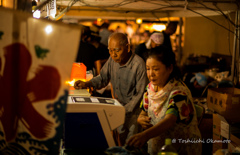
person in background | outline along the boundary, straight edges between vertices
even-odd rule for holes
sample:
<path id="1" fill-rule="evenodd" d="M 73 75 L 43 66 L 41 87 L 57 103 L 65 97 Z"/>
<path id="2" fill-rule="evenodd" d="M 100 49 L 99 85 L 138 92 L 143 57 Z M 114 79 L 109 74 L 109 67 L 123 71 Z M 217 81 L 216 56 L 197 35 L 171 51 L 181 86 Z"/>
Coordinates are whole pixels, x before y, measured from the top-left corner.
<path id="1" fill-rule="evenodd" d="M 144 42 L 148 40 L 150 38 L 151 34 L 149 31 L 150 30 L 145 30 L 143 33 L 143 40 L 146 40 Z"/>
<path id="2" fill-rule="evenodd" d="M 121 27 L 121 26 L 118 25 L 115 30 L 114 32 L 117 33 L 124 33 L 124 31 Z"/>
<path id="3" fill-rule="evenodd" d="M 91 31 L 91 34 L 88 41 L 90 43 L 97 49 L 99 57 L 101 63 L 101 67 L 103 66 L 108 59 L 110 55 L 109 54 L 107 46 L 103 44 L 100 42 L 101 38 L 99 35 L 99 31 L 97 27 L 92 27 L 94 26 L 90 27 Z"/>
<path id="4" fill-rule="evenodd" d="M 126 33 L 129 39 L 131 40 L 132 36 L 134 35 L 134 31 L 132 25 L 131 24 L 127 24 L 126 31 Z"/>
<path id="5" fill-rule="evenodd" d="M 99 32 L 97 27 L 93 26 L 89 28 L 91 29 L 91 34 L 88 40 L 88 42 L 95 46 L 95 47 L 97 50 L 99 57 L 101 65 L 100 67 L 102 68 L 108 59 L 110 55 L 109 56 L 109 52 L 107 46 L 106 46 L 100 42 L 101 37 L 99 36 Z M 109 84 L 105 87 L 99 90 L 94 91 L 92 95 L 102 97 L 111 97 L 111 82 L 109 82 Z"/>
<path id="6" fill-rule="evenodd" d="M 164 45 L 169 48 L 171 49 L 169 50 L 172 50 L 172 46 L 170 38 L 171 35 L 175 33 L 177 28 L 178 22 L 170 22 L 167 26 L 165 31 L 162 31 L 163 35 L 164 35 L 164 39 L 163 44 Z"/>
<path id="7" fill-rule="evenodd" d="M 124 145 L 127 139 L 135 133 L 139 132 L 139 128 L 137 122 L 137 118 L 140 112 L 139 107 L 144 91 L 148 81 L 146 74 L 146 70 L 144 61 L 137 55 L 136 55 L 130 50 L 130 46 L 126 35 L 122 33 L 114 33 L 109 36 L 108 46 L 110 57 L 102 68 L 99 75 L 86 82 L 80 81 L 80 80 L 75 82 L 74 87 L 76 89 L 80 89 L 89 87 L 93 87 L 99 89 L 105 87 L 111 80 L 112 88 L 112 92 L 113 98 L 117 99 L 125 108 L 126 112 L 125 123 L 117 129 L 119 146 Z"/>
<path id="8" fill-rule="evenodd" d="M 164 38 L 163 33 L 157 32 L 156 32 L 152 34 L 147 42 L 142 43 L 137 46 L 135 50 L 135 54 L 137 54 L 145 61 L 146 61 L 146 57 L 148 53 L 148 51 L 152 48 L 154 48 L 161 45 L 163 42 Z"/>
<path id="9" fill-rule="evenodd" d="M 80 62 L 84 64 L 87 68 L 87 71 L 92 71 L 94 76 L 98 75 L 100 71 L 101 67 L 101 64 L 99 59 L 99 55 L 96 48 L 94 46 L 87 42 L 88 39 L 91 33 L 89 27 L 85 27 L 82 34 L 79 46 L 78 53 L 77 55 L 76 62 Z"/>
<path id="10" fill-rule="evenodd" d="M 101 26 L 101 28 L 99 32 L 99 34 L 101 38 L 100 42 L 106 46 L 108 46 L 108 39 L 112 32 L 108 30 L 109 24 L 109 23 L 104 22 Z"/>
<path id="11" fill-rule="evenodd" d="M 157 155 L 163 145 L 166 138 L 176 139 L 176 143 L 172 143 L 173 147 L 177 150 L 179 155 L 201 155 L 202 148 L 201 143 L 190 143 L 192 142 L 186 143 L 179 141 L 179 139 L 186 140 L 190 140 L 195 141 L 201 139 L 201 135 L 198 126 L 196 111 L 194 107 L 192 98 L 191 93 L 185 85 L 180 79 L 179 70 L 176 65 L 175 58 L 175 54 L 170 50 L 167 47 L 161 46 L 155 48 L 150 52 L 146 62 L 147 75 L 150 82 L 147 86 L 147 92 L 143 96 L 143 100 L 141 105 L 142 111 L 139 116 L 137 121 L 141 126 L 145 130 L 131 137 L 127 143 L 128 147 L 133 147 L 140 148 L 144 146 L 147 141 L 148 143 L 148 151 L 150 155 Z"/>

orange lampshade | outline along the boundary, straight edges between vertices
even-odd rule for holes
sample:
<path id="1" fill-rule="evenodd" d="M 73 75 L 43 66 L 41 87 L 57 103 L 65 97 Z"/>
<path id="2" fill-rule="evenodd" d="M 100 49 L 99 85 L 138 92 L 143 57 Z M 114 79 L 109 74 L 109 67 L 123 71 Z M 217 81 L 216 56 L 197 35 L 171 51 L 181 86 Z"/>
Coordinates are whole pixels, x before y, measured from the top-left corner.
<path id="1" fill-rule="evenodd" d="M 71 80 L 76 79 L 86 79 L 86 69 L 87 69 L 85 65 L 82 63 L 73 63 L 72 67 L 71 76 L 71 78 L 70 76 Z"/>

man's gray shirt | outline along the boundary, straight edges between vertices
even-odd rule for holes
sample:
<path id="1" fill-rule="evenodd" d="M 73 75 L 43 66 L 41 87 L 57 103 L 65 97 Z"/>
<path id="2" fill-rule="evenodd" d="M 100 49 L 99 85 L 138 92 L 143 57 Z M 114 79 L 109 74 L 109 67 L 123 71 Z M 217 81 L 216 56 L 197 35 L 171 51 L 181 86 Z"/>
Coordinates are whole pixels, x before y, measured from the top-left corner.
<path id="1" fill-rule="evenodd" d="M 145 88 L 148 83 L 148 81 L 146 73 L 146 67 L 145 63 L 142 58 L 137 55 L 133 53 L 129 60 L 128 61 L 125 65 L 121 66 L 120 67 L 119 63 L 116 63 L 110 56 L 108 60 L 102 68 L 99 75 L 90 80 L 96 89 L 99 89 L 104 87 L 108 85 L 108 84 L 110 80 L 113 88 L 113 92 L 114 98 L 115 98 L 125 107 L 126 111 L 126 113 L 131 112 L 136 108 L 138 108 L 140 103 L 142 99 Z"/>

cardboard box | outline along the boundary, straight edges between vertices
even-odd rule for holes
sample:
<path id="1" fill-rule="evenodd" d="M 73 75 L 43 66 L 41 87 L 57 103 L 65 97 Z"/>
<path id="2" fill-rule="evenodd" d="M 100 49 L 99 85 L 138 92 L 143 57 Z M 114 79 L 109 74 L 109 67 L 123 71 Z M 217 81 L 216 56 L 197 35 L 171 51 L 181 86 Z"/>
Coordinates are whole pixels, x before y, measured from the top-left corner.
<path id="1" fill-rule="evenodd" d="M 240 155 L 239 151 L 240 145 L 239 142 L 237 145 L 237 141 L 236 143 L 234 139 L 233 141 L 231 137 L 231 141 L 228 145 L 228 149 L 229 153 L 233 154 L 234 153 L 238 152 Z M 238 140 L 240 140 L 239 138 Z"/>
<path id="2" fill-rule="evenodd" d="M 208 91 L 207 100 L 207 104 L 209 109 L 214 111 L 218 113 L 224 117 L 227 121 L 232 123 L 236 122 L 240 122 L 240 89 L 236 88 L 209 88 Z"/>
<path id="3" fill-rule="evenodd" d="M 214 112 L 213 117 L 213 153 L 217 151 L 219 149 L 227 149 L 227 147 L 229 151 L 233 151 L 235 148 L 240 146 L 240 123 L 230 123 L 222 116 L 219 114 L 215 114 Z"/>
<path id="4" fill-rule="evenodd" d="M 226 149 L 228 148 L 228 144 L 224 142 L 224 143 L 221 141 L 225 141 L 227 136 L 228 138 L 229 136 L 230 135 L 226 132 L 229 131 L 229 127 L 228 130 L 226 128 L 228 127 L 225 126 L 227 122 L 221 115 L 217 114 L 213 114 L 213 142 L 212 146 L 213 144 L 213 153 L 217 151 L 219 149 Z M 226 137 L 223 137 L 221 133 L 226 136 Z M 222 128 L 223 126 L 223 130 L 222 132 Z"/>
<path id="5" fill-rule="evenodd" d="M 228 140 L 220 135 L 216 135 L 218 134 L 213 133 L 212 146 L 213 147 L 212 150 L 214 154 L 217 150 L 222 149 L 228 149 L 228 143 L 226 141 Z"/>
<path id="6" fill-rule="evenodd" d="M 222 116 L 218 114 L 213 114 L 213 134 L 217 135 L 221 135 L 223 137 L 227 139 L 230 139 L 230 126 L 226 119 Z"/>
<path id="7" fill-rule="evenodd" d="M 228 149 L 229 153 L 233 153 L 236 149 L 237 146 L 236 145 L 234 142 L 230 142 L 228 145 Z"/>

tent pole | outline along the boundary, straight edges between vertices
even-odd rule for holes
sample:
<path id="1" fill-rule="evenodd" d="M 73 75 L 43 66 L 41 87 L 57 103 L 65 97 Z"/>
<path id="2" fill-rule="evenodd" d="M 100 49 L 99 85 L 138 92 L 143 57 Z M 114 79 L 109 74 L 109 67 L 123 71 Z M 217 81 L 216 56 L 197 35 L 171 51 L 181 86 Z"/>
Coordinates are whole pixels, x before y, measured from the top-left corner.
<path id="1" fill-rule="evenodd" d="M 235 23 L 236 27 L 235 28 L 234 39 L 233 48 L 232 59 L 231 74 L 231 78 L 233 79 L 231 79 L 234 84 L 236 84 L 235 81 L 236 80 L 235 77 L 235 67 L 236 63 L 235 59 L 237 47 L 238 30 L 238 25 L 237 27 L 238 23 L 238 21 L 239 15 L 238 17 L 239 11 L 238 9 L 236 12 L 235 19 Z"/>
<path id="2" fill-rule="evenodd" d="M 182 54 L 182 45 L 181 47 L 182 42 L 181 37 L 182 39 L 182 29 L 183 21 L 181 16 L 179 22 L 179 28 L 181 29 L 179 29 L 178 44 L 178 53 L 177 51 L 178 55 L 177 58 L 177 62 L 179 66 L 181 65 L 180 62 L 181 64 Z"/>
<path id="3" fill-rule="evenodd" d="M 238 32 L 237 41 L 236 56 L 235 54 L 236 60 L 235 58 L 236 62 L 236 68 L 237 72 L 236 79 L 237 77 L 236 82 L 237 80 L 236 85 L 238 85 L 239 87 L 240 82 L 239 84 L 240 80 L 240 10 L 238 10 L 238 21 L 237 26 Z"/>

